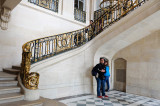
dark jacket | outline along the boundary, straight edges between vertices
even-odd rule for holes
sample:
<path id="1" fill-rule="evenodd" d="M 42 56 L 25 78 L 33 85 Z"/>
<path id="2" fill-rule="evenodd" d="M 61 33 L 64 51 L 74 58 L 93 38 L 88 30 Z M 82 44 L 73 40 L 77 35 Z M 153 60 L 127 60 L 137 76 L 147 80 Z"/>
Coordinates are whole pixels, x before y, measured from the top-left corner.
<path id="1" fill-rule="evenodd" d="M 101 80 L 105 79 L 104 73 L 105 75 L 106 71 L 106 69 L 105 65 L 104 65 L 100 63 L 95 66 L 95 70 L 96 70 L 98 74 L 98 78 L 102 79 Z M 101 72 L 102 68 L 103 70 L 104 68 L 105 72 Z"/>

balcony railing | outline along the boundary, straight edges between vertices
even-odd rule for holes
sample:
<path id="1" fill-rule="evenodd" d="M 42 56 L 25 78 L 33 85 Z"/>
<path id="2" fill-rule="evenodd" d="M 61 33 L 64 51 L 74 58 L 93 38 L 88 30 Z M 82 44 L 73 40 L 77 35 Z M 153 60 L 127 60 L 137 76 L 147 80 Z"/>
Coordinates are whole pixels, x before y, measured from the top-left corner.
<path id="1" fill-rule="evenodd" d="M 86 12 L 78 9 L 76 8 L 74 8 L 74 19 L 81 22 L 85 23 L 86 21 Z"/>
<path id="2" fill-rule="evenodd" d="M 114 7 L 110 7 L 109 11 L 107 11 L 91 24 L 88 26 L 82 29 L 66 33 L 50 36 L 34 40 L 28 42 L 23 45 L 22 50 L 23 48 L 22 58 L 22 62 L 21 66 L 22 66 L 21 76 L 24 86 L 29 89 L 36 89 L 38 88 L 39 78 L 39 74 L 35 72 L 30 73 L 30 65 L 38 62 L 48 58 L 52 57 L 56 55 L 67 51 L 72 50 L 81 46 L 85 44 L 91 40 L 105 29 L 112 25 L 114 23 L 118 21 L 125 16 L 135 9 L 142 5 L 147 1 L 145 0 L 136 0 L 132 5 L 128 5 L 124 7 L 123 2 L 118 2 Z"/>
<path id="3" fill-rule="evenodd" d="M 41 7 L 46 8 L 44 9 L 48 9 L 55 12 L 58 12 L 58 4 L 59 0 L 28 0 L 29 2 Z"/>

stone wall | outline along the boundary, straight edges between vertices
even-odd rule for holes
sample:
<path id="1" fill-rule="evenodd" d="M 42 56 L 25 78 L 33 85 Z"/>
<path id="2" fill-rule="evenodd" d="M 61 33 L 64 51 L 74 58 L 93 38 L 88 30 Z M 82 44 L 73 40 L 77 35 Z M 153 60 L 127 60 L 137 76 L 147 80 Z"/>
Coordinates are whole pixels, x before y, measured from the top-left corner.
<path id="1" fill-rule="evenodd" d="M 94 42 L 90 42 L 89 44 L 70 51 L 66 52 L 50 58 L 34 64 L 31 67 L 31 72 L 37 72 L 40 74 L 39 87 L 40 96 L 51 99 L 64 97 L 69 96 L 77 95 L 82 94 L 88 94 L 92 93 L 93 86 L 92 85 L 93 83 L 92 78 L 91 71 L 93 67 L 94 54 L 95 52 L 94 47 L 88 47 Z"/>
<path id="2" fill-rule="evenodd" d="M 160 76 L 159 78 L 160 72 L 160 34 L 160 30 L 155 32 L 154 32 L 145 38 L 144 38 L 140 40 L 128 47 L 124 49 L 117 53 L 114 57 L 115 58 L 119 57 L 124 58 L 127 60 L 127 81 L 126 92 L 151 97 L 155 98 L 160 99 Z"/>

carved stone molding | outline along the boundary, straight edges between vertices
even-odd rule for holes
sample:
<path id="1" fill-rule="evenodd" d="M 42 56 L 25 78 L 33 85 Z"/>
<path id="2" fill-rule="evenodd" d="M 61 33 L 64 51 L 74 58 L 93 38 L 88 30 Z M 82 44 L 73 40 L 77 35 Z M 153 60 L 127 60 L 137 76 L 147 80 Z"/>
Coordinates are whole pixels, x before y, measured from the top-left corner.
<path id="1" fill-rule="evenodd" d="M 4 6 L 1 10 L 0 18 L 1 22 L 0 20 L 0 26 L 2 30 L 7 30 L 8 28 L 8 24 L 10 17 L 11 10 L 7 8 L 4 8 Z"/>

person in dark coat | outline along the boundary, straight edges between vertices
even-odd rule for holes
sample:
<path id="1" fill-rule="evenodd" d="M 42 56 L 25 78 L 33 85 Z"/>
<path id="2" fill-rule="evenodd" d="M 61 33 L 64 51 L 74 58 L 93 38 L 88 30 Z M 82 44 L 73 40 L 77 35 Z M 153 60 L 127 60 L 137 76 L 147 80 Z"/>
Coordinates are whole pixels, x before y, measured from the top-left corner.
<path id="1" fill-rule="evenodd" d="M 95 69 L 97 73 L 96 77 L 97 83 L 97 96 L 98 98 L 109 97 L 105 95 L 105 78 L 104 74 L 106 73 L 106 69 L 104 68 L 106 68 L 104 64 L 105 60 L 104 62 L 104 58 L 100 58 L 100 63 L 95 66 Z M 102 97 L 101 94 L 100 90 L 102 84 Z"/>

